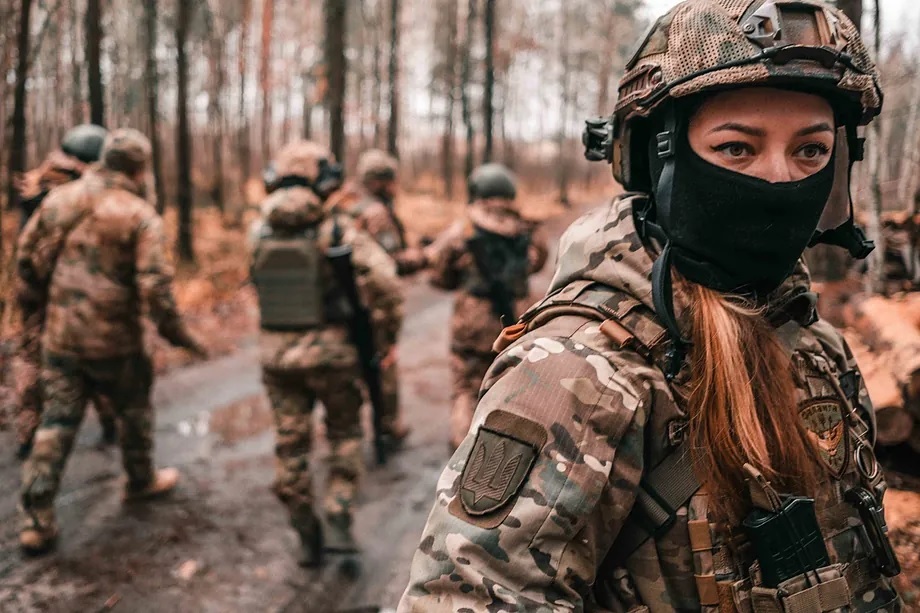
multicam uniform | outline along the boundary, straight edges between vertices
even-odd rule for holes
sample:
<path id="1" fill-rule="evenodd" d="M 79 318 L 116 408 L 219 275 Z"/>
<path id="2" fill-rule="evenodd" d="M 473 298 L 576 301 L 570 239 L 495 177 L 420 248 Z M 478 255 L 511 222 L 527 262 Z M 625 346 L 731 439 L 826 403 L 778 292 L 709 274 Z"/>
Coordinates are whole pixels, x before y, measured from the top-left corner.
<path id="1" fill-rule="evenodd" d="M 41 379 L 44 403 L 41 426 L 36 433 L 32 453 L 23 470 L 22 504 L 26 528 L 34 527 L 50 535 L 55 532 L 53 506 L 61 476 L 90 396 L 105 397 L 117 415 L 123 464 L 128 477 L 127 493 L 144 491 L 156 476 L 152 462 L 153 412 L 149 399 L 152 380 L 151 362 L 144 352 L 140 315 L 145 312 L 157 325 L 158 333 L 177 346 L 199 349 L 180 321 L 171 290 L 172 270 L 167 258 L 162 220 L 142 196 L 144 185 L 120 171 L 101 166 L 88 171 L 82 179 L 55 190 L 39 210 L 19 244 L 21 287 L 20 302 L 47 304 L 42 340 L 43 352 Z M 149 158 L 149 145 L 144 137 L 130 129 L 113 132 L 107 145 L 113 160 L 123 161 L 128 156 L 140 166 Z"/>
<path id="2" fill-rule="evenodd" d="M 791 361 L 791 378 L 801 421 L 820 458 L 821 477 L 814 489 L 816 524 L 810 535 L 828 562 L 805 564 L 797 524 L 776 537 L 797 570 L 781 581 L 765 579 L 776 558 L 759 559 L 752 531 L 721 510 L 716 498 L 749 501 L 744 492 L 710 491 L 692 470 L 696 453 L 685 440 L 688 430 L 691 366 L 681 353 L 692 319 L 684 285 L 670 286 L 672 265 L 688 279 L 693 246 L 670 222 L 687 200 L 671 199 L 683 166 L 674 146 L 685 117 L 676 101 L 693 94 L 765 83 L 822 93 L 835 100 L 851 156 L 860 152 L 855 130 L 878 114 L 881 102 L 877 74 L 853 25 L 842 13 L 814 0 L 687 0 L 658 20 L 627 67 L 614 117 L 602 124 L 591 122 L 585 140 L 590 158 L 609 161 L 626 189 L 652 192 L 626 195 L 578 220 L 561 239 L 556 273 L 548 296 L 500 335 L 495 348 L 503 349 L 486 376 L 471 431 L 441 476 L 434 505 L 413 563 L 399 612 L 558 611 L 650 612 L 835 613 L 901 610 L 902 605 L 889 578 L 899 571 L 879 520 L 880 504 L 886 487 L 873 453 L 872 408 L 850 351 L 840 334 L 817 316 L 805 265 L 794 263 L 801 252 L 777 251 L 766 276 L 790 269 L 756 300 Z M 865 256 L 865 244 L 845 215 L 824 229 L 815 217 L 819 240 L 849 247 L 854 254 Z M 763 510 L 766 487 L 750 479 L 750 506 Z M 743 225 L 746 203 L 742 195 L 734 204 L 733 228 Z M 696 261 L 712 270 L 726 262 L 701 257 Z M 641 122 L 664 118 L 662 131 Z M 762 180 L 757 196 L 777 189 Z M 647 172 L 656 161 L 661 175 Z"/>
<path id="3" fill-rule="evenodd" d="M 16 437 L 21 450 L 27 450 L 41 421 L 41 397 L 39 379 L 41 364 L 41 337 L 45 311 L 44 296 L 31 295 L 25 287 L 16 292 L 25 299 L 19 302 L 23 328 L 20 333 L 20 349 L 17 356 L 16 390 L 19 403 L 16 419 Z M 83 174 L 86 166 L 82 161 L 61 151 L 53 151 L 40 166 L 26 175 L 19 183 L 20 205 L 23 210 L 23 235 L 32 235 L 42 230 L 37 227 L 37 222 L 27 223 L 52 189 L 76 180 Z M 114 418 L 111 410 L 102 398 L 96 397 L 92 402 L 99 412 L 104 431 L 108 437 L 114 431 Z M 17 270 L 28 271 L 31 265 L 25 260 L 28 256 L 19 250 Z M 21 239 L 28 244 L 36 240 L 31 236 Z M 17 283 L 22 284 L 23 280 L 17 276 Z"/>
<path id="4" fill-rule="evenodd" d="M 495 357 L 492 345 L 502 328 L 502 323 L 496 314 L 484 280 L 469 250 L 467 241 L 476 225 L 505 237 L 530 237 L 523 273 L 509 289 L 515 301 L 516 314 L 522 313 L 529 305 L 527 276 L 542 269 L 547 257 L 547 247 L 545 238 L 534 223 L 521 218 L 517 208 L 509 201 L 501 199 L 477 201 L 470 206 L 468 219 L 454 223 L 436 242 L 432 259 L 430 280 L 433 285 L 448 290 L 458 290 L 450 325 L 451 338 L 450 361 L 452 374 L 451 441 L 455 448 L 467 434 L 478 399 L 478 392 L 486 372 Z"/>
<path id="5" fill-rule="evenodd" d="M 346 213 L 352 217 L 357 228 L 369 234 L 396 263 L 397 273 L 401 276 L 410 275 L 424 268 L 427 262 L 421 250 L 410 247 L 407 241 L 404 225 L 397 215 L 392 200 L 384 194 L 374 193 L 368 189 L 367 183 L 375 178 L 395 182 L 398 166 L 396 159 L 380 150 L 370 150 L 363 153 L 358 164 L 358 181 L 352 181 L 338 194 L 332 198 L 334 208 Z M 382 386 L 385 399 L 386 411 L 383 421 L 384 428 L 398 439 L 403 437 L 406 431 L 399 418 L 399 389 L 397 360 L 393 359 L 387 362 L 381 370 Z"/>
<path id="6" fill-rule="evenodd" d="M 349 542 L 352 505 L 363 469 L 361 411 L 362 402 L 362 375 L 355 346 L 350 339 L 347 322 L 349 314 L 329 263 L 322 258 L 317 281 L 323 289 L 321 325 L 294 330 L 284 330 L 263 326 L 260 335 L 261 360 L 263 377 L 275 415 L 277 429 L 275 493 L 290 512 L 292 524 L 306 539 L 314 527 L 314 500 L 309 456 L 312 445 L 312 409 L 317 399 L 325 406 L 326 434 L 331 446 L 330 473 L 322 504 L 334 540 Z M 316 251 L 323 255 L 336 242 L 335 233 L 341 233 L 339 243 L 351 246 L 357 286 L 363 303 L 370 309 L 378 350 L 385 351 L 395 344 L 402 317 L 402 304 L 394 263 L 370 236 L 356 228 L 346 216 L 325 214 L 320 200 L 310 187 L 295 186 L 276 190 L 262 205 L 262 218 L 254 232 L 254 257 L 258 258 L 260 249 L 268 237 L 295 237 L 307 230 L 315 232 Z M 296 155 L 298 150 L 289 147 L 280 155 Z M 302 157 L 313 155 L 308 148 Z M 282 161 L 281 168 L 291 165 Z"/>
<path id="7" fill-rule="evenodd" d="M 399 608 L 401 612 L 512 610 L 525 611 L 750 611 L 752 550 L 743 544 L 741 526 L 728 526 L 708 510 L 709 497 L 703 490 L 676 510 L 674 526 L 624 557 L 616 546 L 632 513 L 643 475 L 678 447 L 687 418 L 681 377 L 673 386 L 641 352 L 663 352 L 663 329 L 654 316 L 649 276 L 654 258 L 639 237 L 632 219 L 632 199 L 625 197 L 577 221 L 560 241 L 559 264 L 547 300 L 523 316 L 533 328 L 503 351 L 487 374 L 472 430 L 440 478 L 436 502 L 413 562 L 409 585 Z M 801 267 L 771 299 L 770 305 L 808 305 L 778 330 L 792 347 L 802 418 L 827 463 L 826 477 L 816 495 L 818 517 L 834 567 L 827 576 L 845 576 L 852 592 L 852 610 L 871 611 L 892 607 L 897 598 L 888 580 L 872 570 L 859 535 L 860 518 L 852 506 L 843 502 L 844 491 L 862 482 L 854 455 L 860 441 L 849 426 L 851 400 L 839 393 L 838 378 L 856 368 L 842 337 L 823 320 L 807 325 L 814 315 L 807 273 Z M 632 342 L 606 331 L 599 318 L 579 314 L 578 301 L 598 285 L 614 289 L 609 304 L 635 336 Z M 872 411 L 864 387 L 859 387 L 859 412 Z M 687 302 L 675 295 L 679 319 Z M 871 486 L 884 490 L 880 478 Z"/>

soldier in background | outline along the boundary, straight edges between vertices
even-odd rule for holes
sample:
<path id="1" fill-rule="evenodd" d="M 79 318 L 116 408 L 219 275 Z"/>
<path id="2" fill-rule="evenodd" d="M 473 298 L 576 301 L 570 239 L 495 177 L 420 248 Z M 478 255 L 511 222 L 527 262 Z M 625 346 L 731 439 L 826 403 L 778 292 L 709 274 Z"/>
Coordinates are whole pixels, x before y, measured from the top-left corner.
<path id="1" fill-rule="evenodd" d="M 81 177 L 88 165 L 99 159 L 107 130 L 97 125 L 83 124 L 68 131 L 62 140 L 60 149 L 52 152 L 39 167 L 27 173 L 16 182 L 22 214 L 21 225 L 24 229 L 28 221 L 54 188 L 71 182 Z M 17 458 L 24 459 L 28 456 L 34 435 L 41 418 L 41 396 L 38 378 L 41 365 L 41 346 L 40 339 L 44 321 L 45 305 L 43 301 L 33 301 L 20 304 L 22 327 L 20 335 L 20 349 L 17 356 L 16 392 L 19 403 L 16 416 Z M 107 445 L 113 444 L 117 437 L 114 415 L 103 399 L 97 397 L 92 401 L 99 414 L 102 431 L 102 444 Z"/>
<path id="2" fill-rule="evenodd" d="M 159 333 L 172 344 L 204 356 L 204 351 L 183 326 L 171 292 L 172 269 L 167 260 L 162 220 L 144 197 L 149 183 L 151 149 L 148 139 L 135 130 L 119 129 L 107 135 L 98 168 L 89 169 L 81 179 L 52 192 L 19 240 L 20 304 L 47 303 L 42 340 L 43 351 L 41 381 L 44 406 L 41 425 L 34 437 L 34 447 L 23 469 L 21 547 L 28 554 L 41 554 L 53 547 L 58 531 L 53 507 L 63 471 L 90 397 L 98 395 L 110 402 L 116 415 L 124 468 L 128 476 L 123 497 L 128 502 L 162 495 L 173 489 L 179 479 L 176 469 L 155 470 L 152 459 L 154 415 L 150 401 L 153 365 L 144 351 L 140 313 L 145 313 L 156 323 Z"/>
<path id="3" fill-rule="evenodd" d="M 363 153 L 358 160 L 357 173 L 357 182 L 351 182 L 330 200 L 331 207 L 349 214 L 354 220 L 356 227 L 367 232 L 396 261 L 397 273 L 401 276 L 410 275 L 424 268 L 428 262 L 424 249 L 409 246 L 404 226 L 396 213 L 394 204 L 397 188 L 398 160 L 384 151 L 373 149 Z M 401 422 L 399 415 L 399 393 L 397 356 L 394 349 L 393 353 L 387 356 L 382 365 L 383 392 L 386 398 L 387 413 L 384 419 L 384 427 L 394 448 L 399 448 L 410 432 L 410 428 Z"/>
<path id="4" fill-rule="evenodd" d="M 547 257 L 546 240 L 535 224 L 521 217 L 514 175 L 501 164 L 487 164 L 476 169 L 469 179 L 470 202 L 466 218 L 449 227 L 433 244 L 431 284 L 449 290 L 459 289 L 451 322 L 450 358 L 453 383 L 450 423 L 450 446 L 455 450 L 469 430 L 481 383 L 494 358 L 492 345 L 502 329 L 502 319 L 509 325 L 524 310 L 528 292 L 528 277 L 543 268 Z"/>
<path id="5" fill-rule="evenodd" d="M 361 303 L 371 311 L 376 346 L 382 355 L 393 351 L 402 317 L 402 301 L 393 260 L 365 232 L 358 230 L 347 216 L 328 211 L 323 202 L 340 186 L 341 174 L 330 152 L 314 142 L 296 141 L 284 147 L 275 159 L 273 189 L 262 205 L 262 215 L 251 235 L 254 240 L 252 274 L 260 302 L 260 344 L 263 378 L 275 416 L 277 468 L 273 490 L 289 512 L 292 525 L 301 538 L 303 566 L 321 565 L 324 552 L 353 555 L 358 549 L 352 534 L 352 507 L 363 466 L 360 410 L 363 403 L 359 357 L 348 326 L 354 311 L 328 257 L 331 247 L 349 246 Z M 315 508 L 309 457 L 312 444 L 312 409 L 317 399 L 325 405 L 326 433 L 331 447 L 328 484 L 322 502 L 327 528 L 324 534 Z"/>

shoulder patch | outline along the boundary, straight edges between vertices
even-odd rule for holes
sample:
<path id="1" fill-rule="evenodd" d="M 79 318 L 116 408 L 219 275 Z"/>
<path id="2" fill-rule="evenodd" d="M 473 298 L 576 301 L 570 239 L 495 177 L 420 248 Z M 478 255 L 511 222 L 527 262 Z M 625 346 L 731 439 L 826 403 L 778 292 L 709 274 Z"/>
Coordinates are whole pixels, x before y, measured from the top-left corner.
<path id="1" fill-rule="evenodd" d="M 849 457 L 849 435 L 844 416 L 844 408 L 839 400 L 835 398 L 816 398 L 804 403 L 800 410 L 800 414 L 808 432 L 808 436 L 816 446 L 823 460 L 831 472 L 836 478 L 840 478 L 846 470 Z"/>
<path id="2" fill-rule="evenodd" d="M 546 430 L 539 424 L 505 411 L 498 410 L 488 415 L 484 423 L 479 429 L 461 475 L 457 496 L 463 512 L 471 522 L 486 528 L 495 527 L 506 518 L 547 439 Z"/>

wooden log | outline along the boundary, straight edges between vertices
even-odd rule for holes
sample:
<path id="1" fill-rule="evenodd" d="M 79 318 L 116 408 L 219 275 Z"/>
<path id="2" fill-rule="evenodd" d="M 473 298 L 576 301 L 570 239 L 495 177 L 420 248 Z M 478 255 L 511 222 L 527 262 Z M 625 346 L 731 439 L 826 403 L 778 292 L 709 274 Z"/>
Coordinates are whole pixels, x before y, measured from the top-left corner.
<path id="1" fill-rule="evenodd" d="M 910 312 L 902 302 L 878 296 L 868 296 L 853 299 L 844 313 L 846 324 L 857 332 L 860 338 L 872 353 L 884 355 L 893 368 L 893 376 L 902 389 L 909 404 L 915 401 L 920 405 L 920 333 Z"/>

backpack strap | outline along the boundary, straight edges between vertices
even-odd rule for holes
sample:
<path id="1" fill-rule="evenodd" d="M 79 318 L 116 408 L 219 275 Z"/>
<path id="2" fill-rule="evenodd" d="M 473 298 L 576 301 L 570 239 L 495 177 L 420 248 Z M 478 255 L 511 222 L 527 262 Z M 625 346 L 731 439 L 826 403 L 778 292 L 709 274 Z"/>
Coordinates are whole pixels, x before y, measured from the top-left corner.
<path id="1" fill-rule="evenodd" d="M 518 323 L 505 328 L 492 347 L 499 353 L 527 333 L 560 316 L 575 315 L 602 322 L 599 330 L 620 349 L 635 352 L 664 373 L 668 369 L 670 341 L 667 330 L 657 319 L 653 310 L 623 291 L 590 281 L 578 281 L 550 295 L 527 312 Z M 617 561 L 625 560 L 645 542 L 662 535 L 674 524 L 678 509 L 686 504 L 701 487 L 694 473 L 689 441 L 683 441 L 675 446 L 658 465 L 647 472 L 640 482 L 634 506 L 611 550 Z M 613 555 L 609 555 L 605 564 L 612 562 Z"/>

